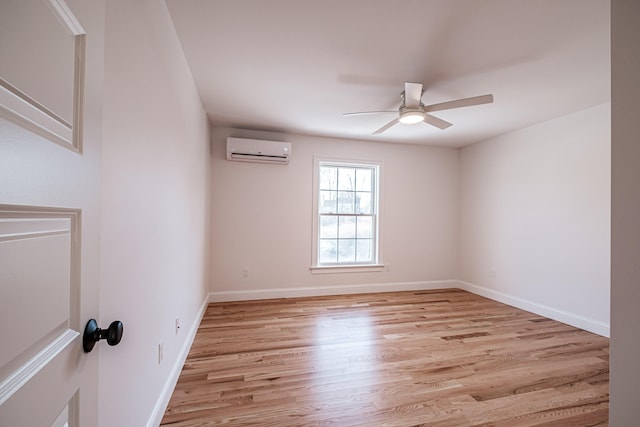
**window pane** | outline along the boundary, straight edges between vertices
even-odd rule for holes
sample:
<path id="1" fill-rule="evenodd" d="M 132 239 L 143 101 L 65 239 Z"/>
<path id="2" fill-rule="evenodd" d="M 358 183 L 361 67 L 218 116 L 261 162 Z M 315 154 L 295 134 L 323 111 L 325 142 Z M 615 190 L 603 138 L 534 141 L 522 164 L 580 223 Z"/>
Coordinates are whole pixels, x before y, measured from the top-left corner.
<path id="1" fill-rule="evenodd" d="M 339 239 L 338 242 L 338 263 L 351 263 L 355 262 L 355 239 Z"/>
<path id="2" fill-rule="evenodd" d="M 320 213 L 336 213 L 337 203 L 337 191 L 331 191 L 321 190 L 319 195 L 319 199 Z"/>
<path id="3" fill-rule="evenodd" d="M 321 239 L 319 243 L 319 264 L 331 264 L 337 262 L 337 240 L 329 239 Z"/>
<path id="4" fill-rule="evenodd" d="M 348 190 L 355 191 L 355 168 L 338 168 L 338 190 Z"/>
<path id="5" fill-rule="evenodd" d="M 356 194 L 352 192 L 342 191 L 337 192 L 338 204 L 338 213 L 354 213 L 354 194 Z"/>
<path id="6" fill-rule="evenodd" d="M 373 237 L 372 220 L 374 219 L 371 217 L 357 217 L 357 233 L 356 238 L 369 238 Z"/>
<path id="7" fill-rule="evenodd" d="M 317 228 L 314 232 L 317 258 L 315 262 L 319 265 L 332 265 L 369 264 L 376 262 L 377 242 L 378 233 L 377 229 L 378 181 L 378 166 L 347 162 L 342 163 L 328 160 L 317 163 L 317 183 L 315 194 L 317 205 L 316 220 Z"/>
<path id="8" fill-rule="evenodd" d="M 341 239 L 352 238 L 356 237 L 356 217 L 344 217 L 340 216 L 339 219 L 339 233 L 338 237 Z"/>
<path id="9" fill-rule="evenodd" d="M 328 166 L 320 166 L 319 184 L 319 188 L 329 190 L 333 189 L 333 190 L 337 189 L 337 168 Z"/>
<path id="10" fill-rule="evenodd" d="M 334 239 L 338 237 L 338 217 L 334 216 L 320 216 L 320 238 L 323 239 L 330 238 Z"/>
<path id="11" fill-rule="evenodd" d="M 356 198 L 355 201 L 355 213 L 368 214 L 373 214 L 372 207 L 372 198 L 370 192 L 358 192 L 354 194 Z"/>
<path id="12" fill-rule="evenodd" d="M 356 186 L 355 190 L 360 191 L 372 191 L 372 169 L 356 169 Z"/>
<path id="13" fill-rule="evenodd" d="M 356 262 L 372 262 L 371 244 L 371 239 L 358 239 L 357 241 Z"/>

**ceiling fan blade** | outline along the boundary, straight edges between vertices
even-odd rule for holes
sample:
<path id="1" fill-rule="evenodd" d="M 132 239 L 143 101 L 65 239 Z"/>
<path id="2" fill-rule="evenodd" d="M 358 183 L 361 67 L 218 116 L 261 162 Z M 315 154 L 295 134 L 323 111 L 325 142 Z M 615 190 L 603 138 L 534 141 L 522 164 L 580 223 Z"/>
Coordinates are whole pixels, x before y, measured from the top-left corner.
<path id="1" fill-rule="evenodd" d="M 461 99 L 425 106 L 424 109 L 425 112 L 430 112 L 465 107 L 484 104 L 491 103 L 493 102 L 493 94 L 489 94 L 485 95 Z"/>
<path id="2" fill-rule="evenodd" d="M 398 111 L 396 110 L 383 110 L 381 111 L 376 111 L 356 112 L 344 113 L 341 115 L 346 116 L 365 115 L 371 114 L 390 113 L 396 113 L 397 115 Z"/>
<path id="3" fill-rule="evenodd" d="M 424 122 L 443 130 L 453 125 L 451 123 L 444 120 L 429 114 L 425 114 L 424 118 Z"/>
<path id="4" fill-rule="evenodd" d="M 399 119 L 397 118 L 393 120 L 380 128 L 374 132 L 373 131 L 373 135 L 376 135 L 382 133 L 398 123 L 399 123 Z"/>
<path id="5" fill-rule="evenodd" d="M 414 83 L 406 82 L 405 85 L 404 98 L 405 106 L 415 108 L 420 106 L 422 93 L 422 84 L 418 83 Z"/>

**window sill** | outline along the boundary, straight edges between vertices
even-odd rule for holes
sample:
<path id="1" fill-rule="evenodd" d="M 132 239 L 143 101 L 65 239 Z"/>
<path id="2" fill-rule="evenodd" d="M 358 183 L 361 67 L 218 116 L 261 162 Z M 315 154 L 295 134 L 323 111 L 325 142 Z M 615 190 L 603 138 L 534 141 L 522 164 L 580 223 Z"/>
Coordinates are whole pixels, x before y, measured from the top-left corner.
<path id="1" fill-rule="evenodd" d="M 375 272 L 383 272 L 385 267 L 384 264 L 368 264 L 366 265 L 350 265 L 314 266 L 310 267 L 311 273 L 315 274 L 348 273 Z"/>

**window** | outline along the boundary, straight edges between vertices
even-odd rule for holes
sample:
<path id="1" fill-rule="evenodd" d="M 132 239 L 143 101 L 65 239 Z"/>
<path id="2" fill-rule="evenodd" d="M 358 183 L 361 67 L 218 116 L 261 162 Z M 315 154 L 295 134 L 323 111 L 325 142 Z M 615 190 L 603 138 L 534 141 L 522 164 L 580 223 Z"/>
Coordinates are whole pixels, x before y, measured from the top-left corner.
<path id="1" fill-rule="evenodd" d="M 316 267 L 373 266 L 379 266 L 379 211 L 379 185 L 380 165 L 376 164 L 317 160 L 315 171 L 315 196 L 314 210 L 316 217 L 314 221 L 314 261 Z"/>

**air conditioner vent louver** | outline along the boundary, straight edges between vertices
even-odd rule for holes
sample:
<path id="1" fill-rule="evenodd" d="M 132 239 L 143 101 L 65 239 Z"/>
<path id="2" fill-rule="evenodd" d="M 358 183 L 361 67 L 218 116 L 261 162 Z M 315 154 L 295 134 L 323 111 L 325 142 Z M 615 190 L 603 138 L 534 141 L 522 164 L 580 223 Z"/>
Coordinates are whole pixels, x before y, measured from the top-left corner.
<path id="1" fill-rule="evenodd" d="M 288 164 L 291 151 L 291 144 L 284 142 L 258 140 L 229 137 L 227 140 L 227 160 L 261 163 Z"/>

